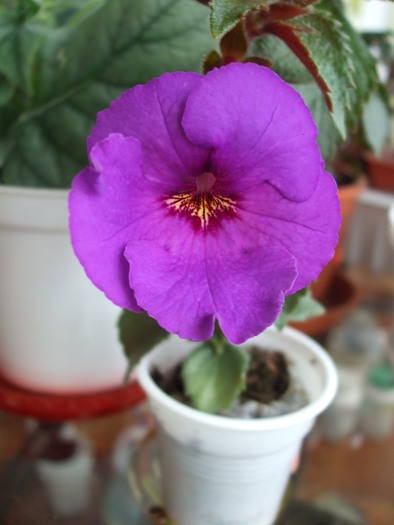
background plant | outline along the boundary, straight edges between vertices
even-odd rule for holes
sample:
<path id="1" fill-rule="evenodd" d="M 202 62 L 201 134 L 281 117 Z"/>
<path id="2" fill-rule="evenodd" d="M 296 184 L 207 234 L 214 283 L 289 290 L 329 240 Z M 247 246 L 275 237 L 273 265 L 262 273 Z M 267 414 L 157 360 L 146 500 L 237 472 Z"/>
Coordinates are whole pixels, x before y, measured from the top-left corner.
<path id="1" fill-rule="evenodd" d="M 86 163 L 86 138 L 94 124 L 97 112 L 132 85 L 144 82 L 167 71 L 200 69 L 201 59 L 214 45 L 209 29 L 207 8 L 191 0 L 146 0 L 142 2 L 126 0 L 1 0 L 0 5 L 0 161 L 1 178 L 4 183 L 16 185 L 68 188 L 72 178 Z"/>
<path id="2" fill-rule="evenodd" d="M 311 110 L 320 132 L 319 142 L 324 159 L 329 159 L 351 131 L 359 130 L 376 151 L 385 137 L 376 140 L 376 130 L 383 127 L 375 124 L 373 116 L 379 111 L 382 119 L 387 117 L 387 103 L 384 92 L 380 90 L 374 60 L 362 38 L 351 26 L 338 0 L 212 0 L 210 8 L 193 0 L 145 0 L 141 2 L 126 0 L 0 0 L 0 171 L 3 184 L 68 188 L 73 175 L 86 164 L 85 140 L 95 121 L 96 113 L 126 89 L 167 71 L 208 69 L 232 61 L 254 61 L 270 66 L 301 93 Z M 362 119 L 363 113 L 372 117 Z"/>

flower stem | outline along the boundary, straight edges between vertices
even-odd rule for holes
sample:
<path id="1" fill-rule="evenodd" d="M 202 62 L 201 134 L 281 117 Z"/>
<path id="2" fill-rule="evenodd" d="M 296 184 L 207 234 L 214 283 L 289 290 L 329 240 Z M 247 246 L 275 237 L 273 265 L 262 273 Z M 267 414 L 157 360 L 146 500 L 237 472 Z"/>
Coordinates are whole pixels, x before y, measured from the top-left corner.
<path id="1" fill-rule="evenodd" d="M 221 355 L 223 352 L 228 342 L 225 336 L 221 330 L 218 324 L 216 322 L 214 333 L 210 340 L 207 343 L 217 355 Z"/>

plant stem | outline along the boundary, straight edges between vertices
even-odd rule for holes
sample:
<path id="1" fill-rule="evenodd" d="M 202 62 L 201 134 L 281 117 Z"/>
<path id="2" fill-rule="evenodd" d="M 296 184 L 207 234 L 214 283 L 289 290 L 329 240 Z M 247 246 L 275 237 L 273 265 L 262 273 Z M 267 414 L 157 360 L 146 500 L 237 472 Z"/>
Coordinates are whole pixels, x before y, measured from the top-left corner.
<path id="1" fill-rule="evenodd" d="M 225 336 L 221 330 L 218 324 L 216 324 L 215 328 L 214 333 L 211 339 L 207 342 L 212 349 L 217 355 L 221 355 L 225 349 L 225 345 L 229 343 L 228 342 Z"/>

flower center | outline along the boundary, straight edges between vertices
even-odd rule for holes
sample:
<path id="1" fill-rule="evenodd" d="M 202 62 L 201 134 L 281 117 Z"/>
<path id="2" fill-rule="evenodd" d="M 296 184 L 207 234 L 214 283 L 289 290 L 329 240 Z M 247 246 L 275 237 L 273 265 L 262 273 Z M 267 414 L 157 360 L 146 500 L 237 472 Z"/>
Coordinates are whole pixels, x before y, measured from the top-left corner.
<path id="1" fill-rule="evenodd" d="M 217 178 L 210 172 L 206 172 L 196 177 L 196 189 L 191 191 L 174 194 L 166 198 L 165 203 L 172 212 L 179 213 L 190 218 L 201 229 L 206 230 L 209 224 L 225 216 L 233 216 L 236 212 L 236 201 L 229 197 L 215 193 L 213 189 Z"/>

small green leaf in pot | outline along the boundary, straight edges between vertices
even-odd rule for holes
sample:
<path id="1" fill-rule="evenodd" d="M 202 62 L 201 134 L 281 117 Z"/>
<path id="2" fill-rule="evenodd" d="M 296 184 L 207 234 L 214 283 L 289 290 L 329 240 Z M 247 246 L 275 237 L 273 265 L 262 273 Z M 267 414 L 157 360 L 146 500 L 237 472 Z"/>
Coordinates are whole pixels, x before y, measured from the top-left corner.
<path id="1" fill-rule="evenodd" d="M 186 393 L 191 399 L 194 407 L 204 412 L 215 413 L 230 406 L 245 387 L 245 378 L 248 362 L 248 356 L 243 350 L 227 343 L 221 352 L 216 352 L 208 342 L 201 345 L 189 355 L 183 365 L 182 376 Z"/>

